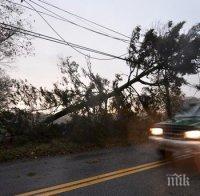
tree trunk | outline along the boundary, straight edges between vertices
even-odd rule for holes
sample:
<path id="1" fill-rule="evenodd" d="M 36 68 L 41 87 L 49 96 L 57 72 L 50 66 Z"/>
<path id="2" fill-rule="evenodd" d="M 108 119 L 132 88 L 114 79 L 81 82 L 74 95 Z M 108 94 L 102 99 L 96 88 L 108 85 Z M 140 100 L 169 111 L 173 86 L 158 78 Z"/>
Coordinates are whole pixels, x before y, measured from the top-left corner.
<path id="1" fill-rule="evenodd" d="M 166 81 L 164 86 L 165 86 L 166 95 L 165 100 L 165 105 L 167 116 L 168 118 L 172 118 L 172 114 L 171 101 L 169 89 L 169 83 L 170 82 Z"/>
<path id="2" fill-rule="evenodd" d="M 102 94 L 89 98 L 91 99 L 86 101 L 84 100 L 76 104 L 72 105 L 53 115 L 48 117 L 44 120 L 44 123 L 50 123 L 61 117 L 70 113 L 75 112 L 85 107 L 93 107 L 105 101 L 119 93 L 127 88 L 133 84 L 137 82 L 140 82 L 140 79 L 154 71 L 158 69 L 159 69 L 160 66 L 158 65 L 156 66 L 144 71 L 134 78 L 121 86 L 118 88 L 107 94 Z"/>

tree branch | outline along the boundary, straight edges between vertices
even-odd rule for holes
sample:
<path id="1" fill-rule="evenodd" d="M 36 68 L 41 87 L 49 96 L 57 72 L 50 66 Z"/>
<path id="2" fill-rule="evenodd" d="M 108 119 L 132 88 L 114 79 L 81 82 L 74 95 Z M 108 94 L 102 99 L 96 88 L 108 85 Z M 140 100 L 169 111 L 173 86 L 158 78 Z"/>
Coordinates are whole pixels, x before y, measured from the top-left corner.
<path id="1" fill-rule="evenodd" d="M 101 94 L 91 97 L 89 100 L 85 101 L 86 100 L 80 101 L 80 102 L 70 106 L 55 114 L 46 118 L 44 121 L 44 123 L 50 123 L 61 117 L 70 113 L 78 111 L 86 107 L 93 107 L 106 100 L 114 96 L 127 88 L 133 84 L 139 81 L 140 79 L 154 71 L 160 68 L 160 65 L 158 65 L 156 66 L 144 71 L 138 75 L 138 76 L 131 80 L 127 82 L 123 85 L 118 88 L 115 89 L 111 92 L 107 94 Z"/>
<path id="2" fill-rule="evenodd" d="M 160 84 L 158 82 L 152 83 L 144 81 L 140 79 L 139 82 L 145 85 L 154 86 L 158 86 Z"/>

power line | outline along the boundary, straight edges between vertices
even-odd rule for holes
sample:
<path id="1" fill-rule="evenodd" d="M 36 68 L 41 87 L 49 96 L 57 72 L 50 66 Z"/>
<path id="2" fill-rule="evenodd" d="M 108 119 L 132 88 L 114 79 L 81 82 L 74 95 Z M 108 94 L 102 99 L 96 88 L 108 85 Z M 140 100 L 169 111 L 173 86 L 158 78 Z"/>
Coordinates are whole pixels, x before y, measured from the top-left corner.
<path id="1" fill-rule="evenodd" d="M 34 6 L 24 0 L 25 2 L 26 3 L 34 9 L 38 14 L 45 22 L 57 35 L 57 36 L 63 40 L 64 41 L 66 40 L 56 31 L 44 17 L 38 12 L 37 11 L 34 7 Z M 67 42 L 66 42 L 68 46 L 69 46 L 77 52 L 81 54 L 86 57 L 88 57 L 88 55 L 83 53 L 77 49 L 75 48 Z M 94 57 L 89 57 L 92 58 Z"/>
<path id="2" fill-rule="evenodd" d="M 21 7 L 31 10 L 31 11 L 35 11 L 35 10 L 29 7 L 22 4 L 20 4 L 15 2 L 9 1 L 11 0 L 5 0 L 8 2 Z M 59 20 L 64 21 L 64 20 L 59 17 L 60 18 L 57 17 L 42 11 L 38 11 L 40 10 L 37 11 L 44 15 L 54 18 Z M 86 24 L 94 29 L 96 29 L 96 30 L 105 34 L 107 34 L 101 30 L 100 30 L 93 26 L 88 23 L 85 22 Z M 3 6 L 2 4 L 1 6 Z"/>
<path id="3" fill-rule="evenodd" d="M 38 13 L 48 16 L 61 21 L 66 22 L 78 27 L 94 33 L 110 38 L 120 41 L 124 42 L 125 43 L 129 43 L 129 40 L 116 37 L 109 34 L 92 29 L 85 26 L 81 25 L 69 20 L 68 19 L 61 16 L 62 15 L 57 14 L 54 12 L 37 3 L 34 3 L 36 2 L 29 0 L 33 3 L 39 7 L 51 13 L 53 14 L 51 14 L 41 11 L 37 10 Z M 9 0 L 5 0 L 11 3 L 25 8 L 30 10 L 35 11 L 34 9 L 24 5 L 13 2 Z"/>
<path id="4" fill-rule="evenodd" d="M 7 25 L 6 23 L 6 26 L 8 26 L 11 28 L 5 27 L 0 27 L 7 30 L 13 31 L 14 28 L 14 31 L 30 36 L 42 39 L 49 41 L 50 41 L 64 45 L 70 46 L 67 44 L 73 45 L 73 47 L 79 48 L 79 49 L 88 51 L 103 55 L 108 56 L 113 58 L 117 58 L 123 60 L 127 60 L 124 58 L 120 58 L 120 56 L 117 56 L 107 53 L 92 49 L 81 46 L 76 44 L 72 44 L 72 43 L 60 40 L 52 37 L 37 33 L 30 31 L 25 30 L 17 27 L 11 26 L 13 25 Z M 0 23 L 2 25 L 4 25 L 3 23 Z"/>
<path id="5" fill-rule="evenodd" d="M 49 12 L 53 14 L 66 22 L 67 22 L 71 24 L 79 27 L 94 33 L 100 34 L 100 35 L 108 37 L 116 40 L 125 42 L 126 43 L 130 41 L 128 40 L 119 38 L 108 34 L 97 31 L 94 30 L 84 26 L 78 24 L 69 20 L 50 10 L 39 4 L 34 2 L 35 1 L 29 0 L 31 2 L 43 9 L 44 9 Z"/>
<path id="6" fill-rule="evenodd" d="M 32 7 L 39 15 L 45 22 L 57 35 L 59 37 L 64 41 L 65 41 L 63 37 L 55 30 L 43 16 L 38 12 L 37 11 L 31 4 L 25 1 L 25 3 L 26 3 Z M 76 51 L 81 54 L 87 57 L 87 55 L 81 52 L 72 46 L 68 43 L 66 44 Z"/>
<path id="7" fill-rule="evenodd" d="M 38 33 L 28 30 L 11 25 L 10 24 L 1 23 L 0 22 L 1 28 L 6 29 L 11 31 L 15 31 L 26 35 L 38 38 L 49 41 L 60 44 L 69 46 L 70 45 L 76 48 L 87 51 L 95 53 L 106 56 L 126 61 L 130 61 L 129 59 L 123 58 L 120 56 L 118 56 L 108 53 L 93 49 L 76 44 L 69 42 L 58 39 L 57 39 L 53 37 Z"/>
<path id="8" fill-rule="evenodd" d="M 53 18 L 58 20 L 66 22 L 65 20 L 60 18 L 61 17 L 57 17 L 51 14 L 38 10 L 38 12 L 42 14 Z M 35 10 L 29 7 L 22 4 L 21 4 L 14 2 L 13 2 L 9 0 L 5 0 L 8 2 L 21 7 L 28 9 L 32 11 L 36 11 Z M 88 23 L 86 24 L 91 27 L 92 27 L 92 28 L 97 30 L 98 31 L 103 33 L 106 34 L 106 33 L 101 30 L 98 29 Z M 5 5 L 0 5 L 3 6 Z"/>
<path id="9" fill-rule="evenodd" d="M 115 59 L 115 57 L 109 58 L 102 58 L 92 57 L 89 55 L 85 54 L 80 51 L 77 51 L 75 48 L 75 50 L 85 56 L 89 57 L 93 59 L 100 60 L 111 60 Z M 29 7 L 24 5 L 20 4 L 7 0 L 5 0 L 16 5 L 29 9 L 33 11 L 35 11 L 35 9 Z M 47 13 L 45 13 L 41 11 L 36 10 L 38 11 L 36 12 L 38 12 L 45 15 L 56 18 L 56 19 L 64 21 L 62 20 L 64 19 L 59 18 Z M 118 56 L 118 57 L 122 57 L 128 54 L 128 52 L 123 54 Z"/>
<path id="10" fill-rule="evenodd" d="M 82 55 L 86 57 L 88 57 L 92 59 L 100 60 L 104 60 L 106 59 L 102 59 L 88 55 L 80 51 L 76 48 L 71 45 L 67 42 L 65 40 L 59 33 L 55 30 L 45 18 L 39 13 L 37 11 L 34 7 L 34 6 L 24 0 L 24 1 L 34 9 L 45 22 L 57 35 L 58 37 L 62 39 L 62 40 L 68 44 L 68 46 L 69 46 L 77 52 Z M 110 60 L 112 59 L 108 59 L 106 60 Z"/>
<path id="11" fill-rule="evenodd" d="M 54 8 L 58 9 L 59 10 L 69 14 L 81 20 L 86 21 L 90 23 L 105 29 L 120 35 L 125 37 L 131 39 L 131 37 L 119 32 L 119 31 L 114 30 L 108 27 L 102 25 L 90 20 L 78 15 L 71 12 L 63 9 L 59 7 L 49 3 L 43 0 L 36 0 L 41 2 L 42 2 L 42 3 Z"/>

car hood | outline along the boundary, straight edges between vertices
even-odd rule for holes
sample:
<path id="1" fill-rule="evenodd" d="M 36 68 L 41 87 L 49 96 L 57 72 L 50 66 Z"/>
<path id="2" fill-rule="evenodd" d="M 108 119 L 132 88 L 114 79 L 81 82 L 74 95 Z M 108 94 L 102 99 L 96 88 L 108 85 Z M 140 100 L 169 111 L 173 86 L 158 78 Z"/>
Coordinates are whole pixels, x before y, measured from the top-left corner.
<path id="1" fill-rule="evenodd" d="M 176 126 L 189 126 L 193 127 L 200 128 L 200 118 L 180 118 L 176 119 L 173 119 L 161 122 L 156 124 L 157 125 L 162 126 L 166 125 L 167 127 L 167 125 L 171 126 L 169 125 Z"/>

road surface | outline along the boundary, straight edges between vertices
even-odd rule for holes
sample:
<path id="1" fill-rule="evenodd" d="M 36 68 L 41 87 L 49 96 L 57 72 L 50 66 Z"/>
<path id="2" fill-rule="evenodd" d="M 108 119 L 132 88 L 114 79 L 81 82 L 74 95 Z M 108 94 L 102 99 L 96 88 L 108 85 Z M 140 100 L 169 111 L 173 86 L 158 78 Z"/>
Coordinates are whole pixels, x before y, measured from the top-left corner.
<path id="1" fill-rule="evenodd" d="M 38 160 L 17 161 L 9 163 L 4 163 L 0 164 L 0 196 L 15 195 L 44 195 L 91 196 L 105 196 L 109 195 L 113 196 L 140 195 L 185 195 L 198 195 L 200 191 L 200 175 L 198 165 L 200 167 L 199 156 L 192 157 L 190 156 L 180 156 L 174 160 L 160 160 L 155 148 L 152 144 L 145 144 L 136 146 L 107 149 L 73 155 L 36 159 Z M 173 181 L 171 175 L 180 175 L 181 179 L 181 183 Z"/>

